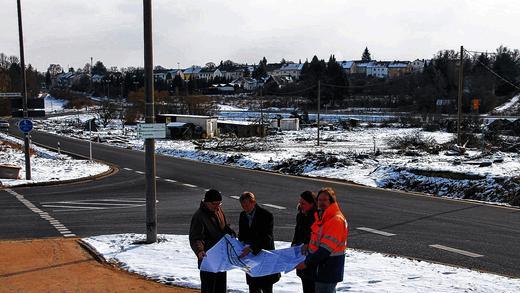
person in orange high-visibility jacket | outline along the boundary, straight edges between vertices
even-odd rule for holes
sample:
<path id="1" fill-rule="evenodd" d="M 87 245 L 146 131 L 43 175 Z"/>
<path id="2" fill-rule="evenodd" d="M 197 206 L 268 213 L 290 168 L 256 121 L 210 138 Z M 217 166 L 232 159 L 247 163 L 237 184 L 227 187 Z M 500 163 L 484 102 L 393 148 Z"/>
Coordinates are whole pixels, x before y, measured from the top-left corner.
<path id="1" fill-rule="evenodd" d="M 322 188 L 318 193 L 317 201 L 318 203 L 318 211 L 315 215 L 316 220 L 311 228 L 312 232 L 310 241 L 308 247 L 308 254 L 304 262 L 301 263 L 295 268 L 300 269 L 309 268 L 314 271 L 315 287 L 317 293 L 328 292 L 335 292 L 337 283 L 343 281 L 345 258 L 345 251 L 347 247 L 348 224 L 337 203 L 335 193 L 332 188 Z"/>

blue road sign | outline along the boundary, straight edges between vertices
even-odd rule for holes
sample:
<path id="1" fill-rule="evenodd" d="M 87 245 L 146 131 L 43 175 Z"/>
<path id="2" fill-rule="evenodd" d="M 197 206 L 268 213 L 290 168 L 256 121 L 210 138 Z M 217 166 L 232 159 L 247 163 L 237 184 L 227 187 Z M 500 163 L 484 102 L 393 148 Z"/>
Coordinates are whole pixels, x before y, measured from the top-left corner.
<path id="1" fill-rule="evenodd" d="M 31 120 L 27 119 L 23 119 L 19 121 L 18 125 L 20 130 L 24 133 L 29 133 L 33 128 L 33 124 Z"/>

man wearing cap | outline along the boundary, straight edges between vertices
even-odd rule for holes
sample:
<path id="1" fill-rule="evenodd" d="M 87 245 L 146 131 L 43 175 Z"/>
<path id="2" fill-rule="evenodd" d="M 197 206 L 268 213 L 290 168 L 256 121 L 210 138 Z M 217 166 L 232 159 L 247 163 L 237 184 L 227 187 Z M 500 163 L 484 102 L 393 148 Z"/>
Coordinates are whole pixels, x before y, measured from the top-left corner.
<path id="1" fill-rule="evenodd" d="M 314 271 L 315 289 L 315 293 L 331 293 L 336 292 L 336 285 L 343 280 L 344 273 L 345 251 L 347 247 L 348 225 L 346 220 L 338 205 L 334 189 L 327 187 L 320 190 L 317 197 L 318 211 L 315 215 L 315 221 L 311 227 L 312 232 L 308 248 L 309 252 L 304 262 L 300 263 L 296 268 L 300 270 L 311 267 Z"/>
<path id="2" fill-rule="evenodd" d="M 189 235 L 190 246 L 198 258 L 198 267 L 200 268 L 201 263 L 208 250 L 212 247 L 226 234 L 235 235 L 235 232 L 231 229 L 221 208 L 222 197 L 219 191 L 212 189 L 206 192 L 198 210 L 196 211 L 191 220 Z M 226 272 L 215 273 L 200 271 L 201 285 L 201 293 L 215 293 L 226 292 L 227 288 Z"/>

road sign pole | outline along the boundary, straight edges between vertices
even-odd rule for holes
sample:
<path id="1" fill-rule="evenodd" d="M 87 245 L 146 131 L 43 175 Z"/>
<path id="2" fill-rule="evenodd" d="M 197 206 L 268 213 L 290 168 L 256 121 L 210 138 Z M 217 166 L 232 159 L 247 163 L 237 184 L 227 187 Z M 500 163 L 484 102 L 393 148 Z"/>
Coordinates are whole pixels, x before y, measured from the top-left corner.
<path id="1" fill-rule="evenodd" d="M 146 226 L 147 236 L 146 243 L 155 243 L 157 240 L 157 225 L 156 202 L 156 197 L 155 140 L 152 138 L 145 138 L 145 145 L 146 197 Z M 153 54 L 152 31 L 152 9 L 151 0 L 143 0 L 144 35 L 144 56 L 145 78 L 145 123 L 154 123 L 154 96 L 153 73 Z"/>
<path id="2" fill-rule="evenodd" d="M 92 160 L 92 135 L 91 128 L 92 120 L 89 120 L 89 137 L 90 135 L 89 142 L 89 158 L 91 162 Z"/>
<path id="3" fill-rule="evenodd" d="M 24 56 L 24 51 L 22 21 L 21 4 L 21 0 L 18 0 L 17 3 L 18 21 L 19 35 L 20 59 L 20 63 L 22 82 L 23 113 L 23 117 L 28 118 L 27 96 L 26 79 L 25 65 Z M 28 133 L 24 133 L 24 142 L 25 162 L 26 180 L 31 180 L 31 174 L 30 151 L 30 139 Z"/>

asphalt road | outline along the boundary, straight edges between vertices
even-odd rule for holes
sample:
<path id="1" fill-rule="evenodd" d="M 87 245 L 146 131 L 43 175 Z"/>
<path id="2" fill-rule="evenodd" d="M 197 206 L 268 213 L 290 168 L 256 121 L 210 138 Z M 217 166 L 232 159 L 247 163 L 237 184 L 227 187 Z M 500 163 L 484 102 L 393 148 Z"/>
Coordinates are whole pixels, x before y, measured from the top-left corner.
<path id="1" fill-rule="evenodd" d="M 349 222 L 349 247 L 422 259 L 513 276 L 520 277 L 520 209 L 506 208 L 481 204 L 364 187 L 339 182 L 281 175 L 267 172 L 215 165 L 157 155 L 157 191 L 158 233 L 188 234 L 191 215 L 197 208 L 205 190 L 211 188 L 219 189 L 225 196 L 223 207 L 233 227 L 237 228 L 240 206 L 235 197 L 247 189 L 255 193 L 259 203 L 264 204 L 275 216 L 275 240 L 291 241 L 293 233 L 298 195 L 305 190 L 315 191 L 324 186 L 331 186 L 336 190 L 339 203 Z M 95 159 L 109 162 L 117 166 L 118 172 L 103 179 L 81 183 L 50 186 L 11 188 L 15 193 L 0 190 L 0 238 L 5 239 L 52 237 L 72 234 L 81 237 L 117 233 L 146 233 L 144 198 L 144 152 L 125 149 L 94 143 L 93 152 Z M 54 147 L 60 142 L 62 150 L 88 156 L 88 142 L 81 141 L 39 132 L 32 132 L 32 140 L 38 143 Z M 39 212 L 48 214 L 50 218 L 42 219 Z M 28 207 L 27 201 L 33 204 L 35 208 Z"/>

